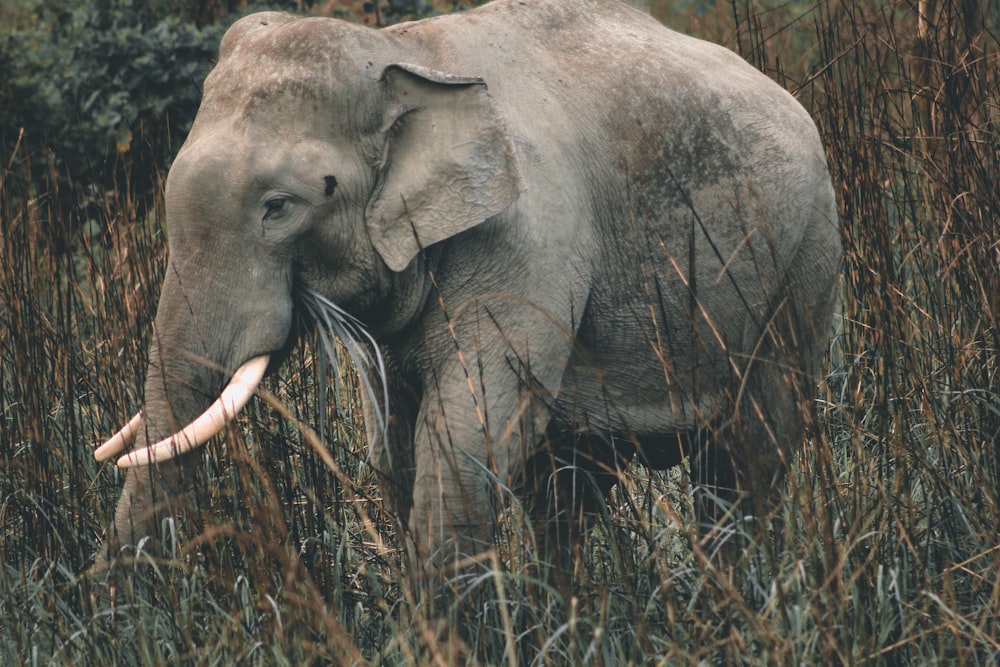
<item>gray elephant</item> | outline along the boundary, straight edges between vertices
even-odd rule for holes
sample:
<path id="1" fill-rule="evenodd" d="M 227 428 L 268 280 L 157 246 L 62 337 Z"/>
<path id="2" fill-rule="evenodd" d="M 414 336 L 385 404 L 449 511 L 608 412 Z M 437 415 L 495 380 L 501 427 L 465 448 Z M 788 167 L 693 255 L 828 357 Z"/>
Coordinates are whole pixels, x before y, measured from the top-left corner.
<path id="1" fill-rule="evenodd" d="M 521 492 L 537 518 L 550 559 L 558 561 L 633 459 L 654 467 L 689 465 L 703 523 L 717 519 L 717 499 L 740 503 L 739 513 L 762 516 L 775 507 L 787 462 L 804 439 L 830 321 L 841 250 L 833 190 L 816 127 L 793 97 L 728 50 L 668 30 L 648 16 L 617 0 L 498 0 L 476 10 L 378 30 L 330 19 L 263 13 L 243 18 L 227 32 L 192 129 L 169 172 L 165 197 L 169 259 L 155 322 L 142 412 L 96 452 L 99 460 L 116 456 L 129 471 L 101 563 L 155 531 L 189 486 L 190 450 L 218 432 L 295 343 L 295 319 L 303 312 L 347 338 L 370 336 L 384 355 L 384 373 L 373 367 L 365 401 L 375 463 L 386 475 L 385 493 L 409 538 L 413 558 L 433 571 L 491 545 L 491 494 L 502 485 Z"/>

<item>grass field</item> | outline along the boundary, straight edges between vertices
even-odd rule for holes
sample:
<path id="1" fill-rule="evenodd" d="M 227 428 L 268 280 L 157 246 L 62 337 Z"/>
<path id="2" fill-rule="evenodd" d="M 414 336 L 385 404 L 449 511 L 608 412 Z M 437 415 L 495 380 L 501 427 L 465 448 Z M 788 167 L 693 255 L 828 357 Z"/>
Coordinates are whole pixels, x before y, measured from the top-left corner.
<path id="1" fill-rule="evenodd" d="M 161 202 L 138 202 L 132 183 L 93 198 L 83 213 L 65 213 L 56 192 L 26 194 L 12 182 L 10 166 L 29 158 L 14 147 L 0 162 L 0 410 L 0 665 L 149 665 L 498 664 L 607 665 L 744 664 L 994 664 L 1000 661 L 1000 232 L 1000 71 L 997 12 L 987 4 L 942 0 L 917 3 L 832 0 L 787 3 L 734 0 L 709 13 L 685 13 L 685 29 L 731 46 L 795 93 L 820 125 L 837 191 L 846 256 L 827 369 L 818 397 L 819 429 L 804 445 L 787 483 L 782 540 L 759 545 L 736 572 L 721 574 L 692 543 L 691 511 L 679 475 L 634 468 L 589 542 L 586 567 L 569 600 L 539 581 L 516 504 L 497 520 L 502 540 L 477 585 L 492 594 L 485 630 L 462 641 L 450 629 L 464 622 L 458 607 L 447 624 L 432 618 L 401 576 L 401 554 L 366 460 L 352 369 L 327 362 L 317 339 L 300 347 L 232 430 L 205 450 L 199 499 L 203 521 L 165 528 L 182 534 L 174 559 L 143 557 L 116 592 L 115 612 L 91 603 L 92 581 L 84 574 L 115 508 L 122 481 L 112 466 L 95 464 L 90 449 L 138 409 L 151 327 L 165 255 Z"/>

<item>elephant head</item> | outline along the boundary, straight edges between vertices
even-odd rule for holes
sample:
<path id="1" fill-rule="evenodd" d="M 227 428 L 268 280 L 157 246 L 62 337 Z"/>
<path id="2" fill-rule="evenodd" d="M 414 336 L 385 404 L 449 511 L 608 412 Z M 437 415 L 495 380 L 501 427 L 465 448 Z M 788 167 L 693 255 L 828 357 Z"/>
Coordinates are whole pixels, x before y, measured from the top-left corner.
<path id="1" fill-rule="evenodd" d="M 269 367 L 275 367 L 295 340 L 296 311 L 308 303 L 347 323 L 346 309 L 378 335 L 389 335 L 409 324 L 425 300 L 428 288 L 418 267 L 420 250 L 478 225 L 512 205 L 522 188 L 507 131 L 483 82 L 411 64 L 380 33 L 337 21 L 296 19 L 286 14 L 260 13 L 242 20 L 227 33 L 192 130 L 170 169 L 165 192 L 169 256 L 154 327 L 142 411 L 95 452 L 99 461 L 114 457 L 137 441 L 137 446 L 117 460 L 119 467 L 130 468 L 113 527 L 111 544 L 130 544 L 151 533 L 181 492 L 183 466 L 167 461 L 206 442 L 240 411 Z"/>

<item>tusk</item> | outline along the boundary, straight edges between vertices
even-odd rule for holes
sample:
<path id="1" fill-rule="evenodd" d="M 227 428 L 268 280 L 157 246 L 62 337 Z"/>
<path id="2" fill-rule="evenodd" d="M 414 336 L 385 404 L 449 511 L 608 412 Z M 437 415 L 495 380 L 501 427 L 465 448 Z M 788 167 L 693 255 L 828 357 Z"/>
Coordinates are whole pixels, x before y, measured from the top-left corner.
<path id="1" fill-rule="evenodd" d="M 165 461 L 192 450 L 203 444 L 223 429 L 242 409 L 253 395 L 265 372 L 269 362 L 269 355 L 262 355 L 247 362 L 238 369 L 218 399 L 200 416 L 179 432 L 153 445 L 132 452 L 118 459 L 117 464 L 120 469 L 151 464 Z"/>
<path id="2" fill-rule="evenodd" d="M 133 444 L 144 421 L 143 413 L 140 411 L 117 433 L 100 446 L 94 452 L 94 456 L 97 461 L 105 461 L 127 448 Z"/>

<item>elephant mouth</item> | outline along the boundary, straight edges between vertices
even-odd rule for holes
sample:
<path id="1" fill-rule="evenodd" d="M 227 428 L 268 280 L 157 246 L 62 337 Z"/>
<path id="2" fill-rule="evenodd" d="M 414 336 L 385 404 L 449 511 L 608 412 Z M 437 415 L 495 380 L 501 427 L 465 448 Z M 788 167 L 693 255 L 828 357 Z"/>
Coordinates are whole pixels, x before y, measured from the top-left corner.
<path id="1" fill-rule="evenodd" d="M 255 393 L 270 363 L 270 355 L 265 354 L 251 359 L 238 368 L 215 402 L 188 425 L 176 433 L 154 444 L 128 453 L 117 459 L 117 467 L 122 468 L 149 465 L 171 459 L 199 447 L 225 428 L 239 413 Z M 143 413 L 139 412 L 118 432 L 95 450 L 94 455 L 97 461 L 105 461 L 115 456 L 133 444 L 144 423 Z"/>

